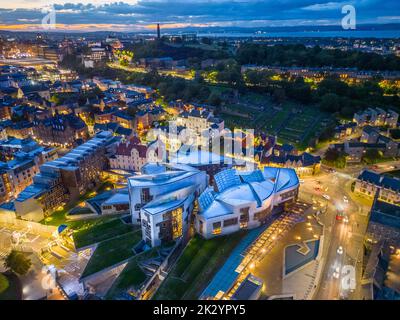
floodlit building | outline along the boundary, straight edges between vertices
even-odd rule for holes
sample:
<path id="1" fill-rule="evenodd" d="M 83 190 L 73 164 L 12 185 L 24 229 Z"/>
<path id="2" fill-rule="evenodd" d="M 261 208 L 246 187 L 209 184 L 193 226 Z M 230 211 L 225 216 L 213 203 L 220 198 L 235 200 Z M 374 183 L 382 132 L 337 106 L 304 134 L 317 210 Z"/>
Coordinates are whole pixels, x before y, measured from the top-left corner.
<path id="1" fill-rule="evenodd" d="M 206 110 L 193 109 L 189 112 L 183 112 L 177 117 L 176 124 L 178 126 L 184 127 L 195 134 L 197 138 L 195 142 L 197 145 L 201 145 L 206 146 L 210 140 L 214 138 L 218 138 L 220 134 L 224 129 L 224 122 L 222 119 L 214 117 L 213 113 Z"/>
<path id="2" fill-rule="evenodd" d="M 141 224 L 143 240 L 149 245 L 154 246 L 184 237 L 187 233 L 190 221 L 190 217 L 195 207 L 195 200 L 206 187 L 208 182 L 208 178 L 205 172 L 201 171 L 189 166 L 184 165 L 156 164 L 148 164 L 142 168 L 143 175 L 134 176 L 128 179 L 128 184 L 130 199 L 130 205 L 132 217 L 132 222 Z"/>
<path id="3" fill-rule="evenodd" d="M 78 197 L 95 186 L 101 179 L 102 174 L 107 165 L 108 161 L 106 153 L 108 148 L 112 146 L 116 141 L 110 132 L 100 132 L 95 137 L 56 160 L 48 162 L 40 167 L 40 172 L 34 176 L 33 183 L 22 191 L 15 201 L 16 215 L 27 220 L 31 220 L 40 221 L 44 216 L 49 215 L 57 208 L 70 200 Z"/>
<path id="4" fill-rule="evenodd" d="M 40 165 L 48 161 L 54 160 L 58 157 L 56 149 L 43 147 L 30 139 L 21 140 L 13 138 L 4 141 L 0 141 L 0 151 L 2 160 L 9 160 L 5 162 L 0 162 L 0 203 L 9 201 L 18 196 L 18 194 L 31 184 L 36 173 L 38 173 Z"/>
<path id="5" fill-rule="evenodd" d="M 334 130 L 334 135 L 335 139 L 343 139 L 355 133 L 357 129 L 357 123 L 353 122 L 351 122 L 349 123 L 337 126 Z"/>
<path id="6" fill-rule="evenodd" d="M 357 123 L 357 125 L 361 127 L 366 125 L 377 126 L 387 126 L 393 128 L 397 127 L 397 125 L 399 118 L 399 114 L 392 110 L 386 111 L 380 108 L 368 108 L 367 110 L 360 112 L 355 113 L 353 121 Z"/>
<path id="7" fill-rule="evenodd" d="M 272 214 L 273 210 L 297 199 L 299 186 L 299 180 L 294 169 L 265 167 L 263 171 L 257 170 L 250 172 L 243 172 L 232 169 L 228 169 L 215 175 L 216 190 L 209 188 L 199 196 L 199 212 L 196 216 L 195 226 L 198 233 L 207 239 L 216 236 L 229 234 L 244 229 L 251 229 L 259 226 L 265 222 Z"/>
<path id="8" fill-rule="evenodd" d="M 386 175 L 382 175 L 378 173 L 368 170 L 364 170 L 359 176 L 355 183 L 354 192 L 359 193 L 371 198 L 376 198 L 381 201 L 400 206 L 400 179 L 391 177 Z"/>
<path id="9" fill-rule="evenodd" d="M 32 128 L 34 137 L 39 140 L 44 144 L 48 145 L 67 146 L 71 146 L 75 145 L 77 140 L 86 141 L 89 135 L 87 126 L 83 120 L 74 114 L 62 115 L 57 114 L 53 117 L 47 118 L 42 120 L 34 119 Z"/>
<path id="10" fill-rule="evenodd" d="M 140 171 L 145 164 L 149 162 L 157 162 L 157 158 L 155 152 L 149 151 L 149 147 L 146 145 L 141 143 L 140 139 L 136 137 L 133 137 L 127 141 L 123 141 L 119 143 L 114 154 L 110 158 L 110 165 L 111 169 L 119 169 L 129 171 Z"/>

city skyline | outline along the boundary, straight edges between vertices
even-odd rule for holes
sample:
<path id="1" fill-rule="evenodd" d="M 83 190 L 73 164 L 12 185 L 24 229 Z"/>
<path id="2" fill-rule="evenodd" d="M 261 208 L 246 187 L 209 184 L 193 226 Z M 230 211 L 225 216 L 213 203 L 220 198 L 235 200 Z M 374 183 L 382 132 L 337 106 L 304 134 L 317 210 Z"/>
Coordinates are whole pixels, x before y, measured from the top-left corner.
<path id="1" fill-rule="evenodd" d="M 116 2 L 103 0 L 59 1 L 50 1 L 40 0 L 32 1 L 18 0 L 11 3 L 0 3 L 0 30 L 32 31 L 41 30 L 41 22 L 48 12 L 49 8 L 53 5 L 56 15 L 56 31 L 144 31 L 155 30 L 157 23 L 161 23 L 164 29 L 170 29 L 194 27 L 200 28 L 215 27 L 252 27 L 256 28 L 290 26 L 314 26 L 339 25 L 343 17 L 342 10 L 343 6 L 350 5 L 356 9 L 357 24 L 377 24 L 400 23 L 400 16 L 395 14 L 400 8 L 400 4 L 396 1 L 388 1 L 384 3 L 373 0 L 338 1 L 322 0 L 318 1 L 312 0 L 290 1 L 286 0 L 272 1 L 243 0 L 239 1 L 213 0 L 214 1 L 198 0 L 183 1 L 179 0 L 129 0 L 121 2 Z"/>

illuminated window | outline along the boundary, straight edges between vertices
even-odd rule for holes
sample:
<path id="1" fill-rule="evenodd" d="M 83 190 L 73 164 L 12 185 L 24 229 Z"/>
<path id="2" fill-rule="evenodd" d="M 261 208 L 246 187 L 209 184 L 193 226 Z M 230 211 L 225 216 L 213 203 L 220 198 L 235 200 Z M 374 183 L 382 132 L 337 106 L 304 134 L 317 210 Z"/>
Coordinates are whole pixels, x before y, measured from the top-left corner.
<path id="1" fill-rule="evenodd" d="M 214 223 L 213 224 L 213 229 L 212 234 L 216 235 L 221 234 L 221 222 L 216 222 Z"/>
<path id="2" fill-rule="evenodd" d="M 182 236 L 182 212 L 183 212 L 182 208 L 177 208 L 171 212 L 172 218 L 172 232 L 173 238 L 174 240 Z"/>

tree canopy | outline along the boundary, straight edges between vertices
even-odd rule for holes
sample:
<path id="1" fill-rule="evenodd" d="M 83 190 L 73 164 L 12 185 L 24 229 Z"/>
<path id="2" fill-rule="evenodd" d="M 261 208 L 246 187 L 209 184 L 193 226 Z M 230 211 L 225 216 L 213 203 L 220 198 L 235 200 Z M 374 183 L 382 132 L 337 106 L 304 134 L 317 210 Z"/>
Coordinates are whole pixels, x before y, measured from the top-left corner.
<path id="1" fill-rule="evenodd" d="M 32 264 L 30 259 L 22 252 L 14 250 L 12 250 L 9 255 L 5 258 L 4 262 L 4 266 L 6 269 L 11 271 L 19 275 L 25 275 L 29 270 Z"/>

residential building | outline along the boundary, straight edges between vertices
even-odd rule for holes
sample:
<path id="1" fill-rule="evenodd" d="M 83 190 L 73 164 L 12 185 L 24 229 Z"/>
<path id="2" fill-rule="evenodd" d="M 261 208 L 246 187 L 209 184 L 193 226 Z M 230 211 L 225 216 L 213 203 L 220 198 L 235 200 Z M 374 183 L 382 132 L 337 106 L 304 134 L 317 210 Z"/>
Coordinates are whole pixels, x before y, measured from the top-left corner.
<path id="1" fill-rule="evenodd" d="M 108 131 L 114 134 L 112 135 L 122 136 L 128 139 L 133 136 L 134 131 L 131 129 L 126 128 L 122 127 L 119 123 L 111 122 L 107 122 L 109 123 L 95 123 L 94 127 L 93 128 L 94 132 L 107 131 Z"/>
<path id="2" fill-rule="evenodd" d="M 128 171 L 132 171 L 139 172 L 144 165 L 149 162 L 157 162 L 156 154 L 149 149 L 147 145 L 141 143 L 140 139 L 136 137 L 133 137 L 128 140 L 122 141 L 118 144 L 115 152 L 110 158 L 110 169 L 119 169 Z"/>
<path id="3" fill-rule="evenodd" d="M 103 170 L 107 167 L 108 163 L 107 152 L 113 148 L 118 139 L 113 136 L 110 132 L 100 132 L 95 137 L 71 151 L 62 157 L 56 160 L 48 162 L 40 166 L 40 172 L 34 176 L 33 183 L 22 191 L 14 202 L 17 216 L 27 220 L 31 220 L 40 221 L 43 217 L 52 213 L 54 209 L 65 204 L 72 199 L 76 199 L 81 195 L 90 190 L 101 181 Z"/>
<path id="4" fill-rule="evenodd" d="M 365 143 L 377 143 L 379 138 L 380 134 L 378 129 L 369 125 L 368 125 L 363 128 L 362 133 L 360 138 L 360 142 Z"/>
<path id="5" fill-rule="evenodd" d="M 358 126 L 362 127 L 367 125 L 374 126 L 387 126 L 392 128 L 396 128 L 399 118 L 399 114 L 392 110 L 386 111 L 380 108 L 369 108 L 363 111 L 355 113 L 353 121 L 357 123 Z"/>
<path id="6" fill-rule="evenodd" d="M 349 123 L 337 126 L 334 130 L 334 138 L 340 140 L 345 138 L 355 133 L 357 129 L 357 125 L 358 126 L 356 122 L 351 122 Z"/>
<path id="7" fill-rule="evenodd" d="M 0 162 L 0 203 L 6 202 L 11 200 L 18 196 L 24 189 L 33 183 L 33 178 L 39 171 L 39 166 L 49 161 L 54 160 L 58 157 L 56 150 L 51 148 L 47 148 L 40 146 L 31 140 L 28 141 L 24 140 L 12 139 L 10 141 L 6 141 L 0 145 L 0 149 L 5 151 L 3 157 L 6 162 Z M 13 146 L 12 150 L 14 150 L 12 154 L 7 154 L 7 144 L 9 147 Z"/>
<path id="8" fill-rule="evenodd" d="M 370 198 L 389 203 L 400 206 L 400 179 L 388 176 L 389 175 L 381 174 L 367 170 L 363 170 L 356 181 L 354 188 L 354 192 L 365 195 Z"/>
<path id="9" fill-rule="evenodd" d="M 273 155 L 267 159 L 266 164 L 268 166 L 284 168 L 293 168 L 300 177 L 314 175 L 320 172 L 321 164 L 321 156 L 315 156 L 309 153 L 305 152 L 304 153 L 297 155 L 292 154 L 288 154 L 280 156 Z"/>
<path id="10" fill-rule="evenodd" d="M 130 129 L 134 129 L 134 117 L 130 115 L 125 112 L 121 111 L 117 111 L 112 114 L 111 120 L 112 122 L 116 122 L 122 126 L 122 127 Z"/>
<path id="11" fill-rule="evenodd" d="M 27 121 L 20 121 L 20 122 L 8 124 L 5 128 L 6 132 L 8 136 L 14 137 L 20 139 L 25 139 L 31 137 L 33 133 L 33 125 L 31 122 Z"/>
<path id="12" fill-rule="evenodd" d="M 148 108 L 144 110 L 139 110 L 136 114 L 136 127 L 139 131 L 148 129 L 152 127 L 153 123 L 157 121 L 164 120 L 166 112 L 165 111 L 162 107 L 157 106 L 153 106 Z"/>
<path id="13" fill-rule="evenodd" d="M 376 150 L 384 153 L 387 147 L 385 143 L 366 143 L 355 141 L 346 141 L 345 143 L 337 144 L 330 145 L 330 147 L 342 152 L 346 153 L 346 163 L 360 163 L 364 155 L 367 150 Z"/>
<path id="14" fill-rule="evenodd" d="M 89 136 L 88 129 L 84 121 L 76 115 L 72 114 L 63 115 L 57 114 L 53 117 L 46 118 L 42 120 L 36 118 L 33 122 L 33 137 L 46 145 L 53 145 L 66 147 L 75 146 L 78 141 L 86 141 Z"/>
<path id="15" fill-rule="evenodd" d="M 177 118 L 176 122 L 177 126 L 181 126 L 185 127 L 196 134 L 200 136 L 206 131 L 210 130 L 211 126 L 214 124 L 216 125 L 216 129 L 220 132 L 224 129 L 224 123 L 221 119 L 214 117 L 212 113 L 204 109 L 193 109 L 189 112 L 182 112 Z"/>
<path id="16" fill-rule="evenodd" d="M 361 282 L 361 292 L 363 300 L 400 300 L 400 292 L 398 276 L 396 270 L 398 270 L 398 257 L 394 251 L 389 241 L 381 240 L 376 243 L 372 244 L 366 265 L 363 271 Z"/>
<path id="17" fill-rule="evenodd" d="M 196 230 L 199 234 L 208 239 L 216 236 L 229 234 L 244 229 L 251 229 L 259 226 L 267 221 L 272 215 L 274 210 L 282 210 L 285 205 L 291 203 L 297 199 L 299 187 L 299 180 L 294 169 L 265 167 L 263 171 L 257 170 L 250 172 L 243 172 L 232 169 L 228 169 L 221 172 L 215 176 L 215 189 L 209 188 L 200 195 L 199 200 L 199 212 L 196 216 L 195 225 Z"/>
<path id="18" fill-rule="evenodd" d="M 15 102 L 15 100 L 10 98 L 8 95 L 8 98 L 1 98 L 0 101 L 0 121 L 6 120 L 10 120 L 11 118 L 11 111 L 12 107 Z"/>
<path id="19" fill-rule="evenodd" d="M 45 100 L 50 100 L 50 91 L 48 86 L 42 83 L 39 84 L 31 85 L 29 85 L 20 87 L 18 91 L 18 98 L 29 98 L 30 95 L 37 94 L 42 98 L 47 99 Z"/>

